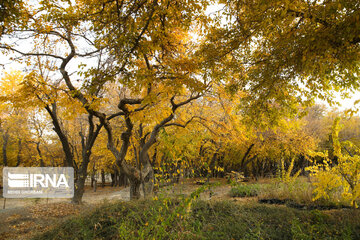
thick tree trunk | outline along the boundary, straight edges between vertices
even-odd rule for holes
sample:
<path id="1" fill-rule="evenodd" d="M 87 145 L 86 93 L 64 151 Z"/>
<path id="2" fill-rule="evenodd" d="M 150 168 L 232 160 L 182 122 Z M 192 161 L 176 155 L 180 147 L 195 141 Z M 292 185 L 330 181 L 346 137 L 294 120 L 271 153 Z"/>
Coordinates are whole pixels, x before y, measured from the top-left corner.
<path id="1" fill-rule="evenodd" d="M 147 176 L 144 178 L 142 186 L 143 186 L 143 193 L 144 197 L 151 196 L 153 194 L 154 188 L 154 172 L 152 168 L 151 169 Z"/>
<path id="2" fill-rule="evenodd" d="M 121 187 L 122 186 L 126 187 L 128 184 L 128 180 L 126 175 L 120 168 L 120 171 L 117 171 L 117 186 Z"/>
<path id="3" fill-rule="evenodd" d="M 86 175 L 84 176 L 83 174 L 79 174 L 78 178 L 76 179 L 75 184 L 74 195 L 72 199 L 72 203 L 79 204 L 82 202 L 82 198 L 84 193 L 85 179 L 86 181 Z"/>
<path id="4" fill-rule="evenodd" d="M 140 196 L 140 191 L 141 181 L 140 181 L 136 179 L 130 179 L 130 198 L 131 200 L 136 199 L 140 199 L 141 195 Z"/>
<path id="5" fill-rule="evenodd" d="M 144 197 L 146 197 L 153 194 L 154 184 L 154 171 L 148 154 L 141 154 L 140 152 L 139 157 L 139 163 L 141 167 L 140 170 L 140 179 L 142 183 L 142 189 Z"/>
<path id="6" fill-rule="evenodd" d="M 87 179 L 87 171 L 88 165 L 90 161 L 90 154 L 91 154 L 90 150 L 83 149 L 83 157 L 82 162 L 78 170 L 78 174 L 76 179 L 75 182 L 74 196 L 73 197 L 72 202 L 76 204 L 80 204 L 81 203 L 84 192 L 86 177 Z M 95 184 L 96 186 L 96 181 Z"/>
<path id="7" fill-rule="evenodd" d="M 125 174 L 122 175 L 123 182 L 123 186 L 125 187 L 129 186 L 129 180 Z"/>

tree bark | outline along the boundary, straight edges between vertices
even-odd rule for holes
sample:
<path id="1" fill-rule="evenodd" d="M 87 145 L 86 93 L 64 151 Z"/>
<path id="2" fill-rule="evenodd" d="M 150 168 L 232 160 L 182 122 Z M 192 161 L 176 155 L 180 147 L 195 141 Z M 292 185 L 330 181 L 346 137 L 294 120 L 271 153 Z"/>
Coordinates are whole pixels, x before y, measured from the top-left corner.
<path id="1" fill-rule="evenodd" d="M 45 167 L 44 161 L 43 160 L 42 153 L 40 147 L 40 142 L 36 142 L 36 148 L 39 156 L 40 166 L 41 167 Z"/>
<path id="2" fill-rule="evenodd" d="M 101 185 L 103 189 L 105 186 L 105 174 L 104 169 L 101 169 L 101 175 L 102 185 Z"/>
<path id="3" fill-rule="evenodd" d="M 239 169 L 239 172 L 243 172 L 244 170 L 244 169 L 248 163 L 250 161 L 246 161 L 247 158 L 251 150 L 254 146 L 256 144 L 251 144 L 245 153 L 241 161 L 241 169 Z"/>
<path id="4" fill-rule="evenodd" d="M 18 147 L 17 160 L 16 167 L 17 167 L 19 166 L 21 162 L 21 157 L 22 145 L 22 141 L 19 137 L 18 143 Z"/>
<path id="5" fill-rule="evenodd" d="M 75 181 L 75 184 L 74 195 L 72 199 L 72 202 L 76 204 L 80 204 L 81 203 L 84 192 L 86 177 L 87 179 L 87 171 L 88 165 L 90 161 L 90 152 L 87 152 L 89 153 L 84 155 L 83 156 L 82 162 L 79 169 L 78 170 L 77 177 Z M 84 153 L 85 150 L 83 150 L 83 155 Z M 95 184 L 96 186 L 96 181 Z"/>
<path id="6" fill-rule="evenodd" d="M 57 114 L 57 106 L 55 101 L 52 105 L 51 109 L 49 105 L 45 106 L 45 108 L 51 117 L 54 128 L 52 129 L 55 131 L 59 138 L 65 155 L 65 158 L 63 164 L 64 167 L 74 167 L 74 158 L 68 138 L 63 131 L 60 125 L 60 123 Z"/>
<path id="7" fill-rule="evenodd" d="M 121 175 L 120 177 L 119 170 L 117 169 L 115 169 L 114 174 L 114 187 L 119 186 L 121 186 L 121 180 L 120 182 Z"/>
<path id="8" fill-rule="evenodd" d="M 116 178 L 114 173 L 109 174 L 111 175 L 111 187 L 114 187 L 115 180 Z"/>
<path id="9" fill-rule="evenodd" d="M 136 199 L 140 199 L 141 196 L 140 191 L 141 181 L 137 180 L 139 179 L 132 178 L 134 179 L 130 179 L 130 199 L 132 200 Z"/>
<path id="10" fill-rule="evenodd" d="M 154 171 L 149 159 L 146 160 L 148 160 L 140 173 L 145 174 L 141 176 L 141 180 L 143 188 L 143 193 L 144 197 L 146 197 L 152 195 L 154 187 Z"/>
<path id="11" fill-rule="evenodd" d="M 79 204 L 82 202 L 82 198 L 84 193 L 84 189 L 86 177 L 86 174 L 80 173 L 79 172 L 78 177 L 75 182 L 75 184 L 74 195 L 72 199 L 72 203 Z"/>
<path id="12" fill-rule="evenodd" d="M 90 162 L 91 150 L 98 135 L 102 126 L 103 125 L 97 125 L 96 129 L 93 121 L 93 115 L 89 114 L 88 117 L 88 121 L 89 125 L 88 134 L 86 137 L 80 132 L 82 149 L 82 161 L 80 166 L 78 170 L 78 176 L 75 182 L 75 186 L 74 195 L 72 202 L 77 204 L 81 203 L 82 197 L 84 192 L 85 182 L 85 181 L 87 177 L 87 170 L 89 162 Z"/>
<path id="13" fill-rule="evenodd" d="M 3 163 L 5 167 L 8 166 L 7 150 L 7 148 L 9 137 L 8 130 L 6 130 L 3 136 L 3 144 L 2 148 L 3 154 Z"/>
<path id="14" fill-rule="evenodd" d="M 95 178 L 95 172 L 93 171 L 91 175 L 91 188 L 95 187 L 94 186 Z"/>

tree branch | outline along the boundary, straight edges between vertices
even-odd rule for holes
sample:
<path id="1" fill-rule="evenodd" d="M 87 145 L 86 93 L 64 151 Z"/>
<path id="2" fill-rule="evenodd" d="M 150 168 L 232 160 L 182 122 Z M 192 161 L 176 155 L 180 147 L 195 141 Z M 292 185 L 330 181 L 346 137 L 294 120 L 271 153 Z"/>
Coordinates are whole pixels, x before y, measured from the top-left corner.
<path id="1" fill-rule="evenodd" d="M 164 127 L 175 126 L 181 127 L 184 128 L 196 118 L 198 118 L 202 120 L 206 120 L 204 118 L 197 116 L 193 116 L 192 118 L 183 124 L 179 123 L 169 123 L 164 125 Z"/>

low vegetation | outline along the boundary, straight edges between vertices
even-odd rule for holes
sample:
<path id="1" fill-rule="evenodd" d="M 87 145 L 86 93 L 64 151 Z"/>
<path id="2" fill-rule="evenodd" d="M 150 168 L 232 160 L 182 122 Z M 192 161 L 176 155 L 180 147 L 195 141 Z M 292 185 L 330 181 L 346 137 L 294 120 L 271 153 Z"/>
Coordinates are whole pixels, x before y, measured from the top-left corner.
<path id="1" fill-rule="evenodd" d="M 353 206 L 350 201 L 342 196 L 341 188 L 338 192 L 333 191 L 331 198 L 315 198 L 316 196 L 314 189 L 315 188 L 309 179 L 305 177 L 300 177 L 292 182 L 288 183 L 274 179 L 269 179 L 262 183 L 248 183 L 234 184 L 230 190 L 229 195 L 234 198 L 241 197 L 239 198 L 256 197 L 258 201 L 262 203 L 281 204 L 285 204 L 290 207 L 298 208 L 317 209 L 349 208 Z"/>
<path id="2" fill-rule="evenodd" d="M 239 184 L 241 185 L 237 185 L 231 188 L 230 195 L 233 197 L 251 197 L 258 196 L 260 189 L 260 185 L 256 184 L 251 184 L 247 185 L 243 184 Z"/>
<path id="3" fill-rule="evenodd" d="M 325 211 L 314 210 L 310 211 L 257 203 L 237 204 L 231 201 L 196 201 L 184 208 L 184 200 L 161 198 L 157 200 L 148 200 L 144 201 L 107 203 L 95 210 L 73 218 L 34 238 L 34 240 L 57 239 L 188 239 L 360 239 L 360 211 L 352 209 Z"/>

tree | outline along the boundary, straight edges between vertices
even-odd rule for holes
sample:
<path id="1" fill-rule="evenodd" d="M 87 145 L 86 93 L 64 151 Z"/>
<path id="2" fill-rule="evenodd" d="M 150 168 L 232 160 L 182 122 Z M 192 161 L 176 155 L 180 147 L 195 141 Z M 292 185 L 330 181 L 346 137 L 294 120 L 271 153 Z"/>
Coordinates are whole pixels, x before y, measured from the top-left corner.
<path id="1" fill-rule="evenodd" d="M 199 98 L 207 85 L 206 80 L 199 79 L 201 76 L 199 60 L 190 56 L 196 49 L 189 40 L 189 32 L 191 21 L 201 15 L 207 3 L 192 1 L 185 4 L 180 1 L 173 5 L 168 1 L 160 2 L 156 1 L 146 2 L 131 1 L 125 4 L 116 4 L 117 1 L 86 2 L 80 1 L 75 5 L 58 5 L 52 1 L 43 1 L 39 6 L 39 14 L 33 15 L 25 28 L 29 38 L 34 38 L 35 43 L 33 51 L 25 52 L 17 49 L 15 44 L 9 43 L 3 44 L 2 48 L 24 57 L 45 58 L 54 58 L 57 62 L 57 68 L 68 89 L 69 93 L 83 105 L 89 115 L 90 127 L 93 117 L 99 118 L 100 122 L 99 126 L 104 126 L 109 136 L 109 147 L 116 158 L 118 166 L 127 174 L 132 184 L 132 196 L 139 197 L 139 185 L 142 179 L 152 172 L 148 159 L 148 150 L 154 143 L 161 128 L 170 123 L 175 117 L 175 113 L 178 108 Z M 143 177 L 139 178 L 139 171 L 126 165 L 124 162 L 133 128 L 131 117 L 132 113 L 141 111 L 162 99 L 166 100 L 170 106 L 167 114 L 144 136 L 148 137 L 142 146 L 139 155 Z M 127 87 L 132 96 L 123 98 L 118 103 L 118 111 L 111 114 L 97 107 L 96 100 L 103 89 L 111 80 Z M 97 60 L 97 65 L 86 67 L 82 65 L 84 70 L 78 73 L 82 80 L 82 88 L 78 88 L 67 68 L 75 57 L 89 57 Z M 118 151 L 115 147 L 110 120 L 121 115 L 125 122 L 125 129 L 122 135 L 122 150 Z M 67 53 L 57 53 L 53 47 L 57 45 L 67 49 Z M 87 21 L 93 24 L 82 24 Z M 132 106 L 140 106 L 134 110 Z M 88 46 L 83 47 L 84 41 Z M 20 28 L 18 33 L 23 32 Z"/>
<path id="2" fill-rule="evenodd" d="M 37 157 L 32 164 L 43 167 L 49 165 L 59 165 L 56 161 L 54 156 L 47 149 L 46 132 L 50 131 L 48 128 L 50 118 L 54 129 L 62 146 L 64 154 L 63 160 L 61 166 L 67 166 L 74 167 L 75 173 L 75 190 L 73 202 L 80 203 L 84 190 L 84 185 L 86 178 L 88 165 L 90 161 L 91 150 L 102 126 L 100 125 L 95 126 L 92 115 L 87 116 L 86 112 L 79 103 L 72 101 L 72 97 L 67 94 L 59 83 L 53 82 L 45 75 L 46 69 L 40 67 L 40 75 L 33 72 L 29 74 L 24 78 L 19 76 L 19 74 L 5 74 L 4 81 L 5 79 L 7 84 L 2 84 L 5 93 L 1 99 L 12 105 L 10 109 L 14 112 L 21 110 L 18 118 L 24 121 L 28 120 L 34 133 L 26 141 L 36 145 Z M 9 138 L 8 129 L 4 133 L 3 148 L 6 150 L 7 139 Z M 29 111 L 32 107 L 34 116 L 27 118 L 23 111 Z M 74 156 L 78 149 L 80 149 L 80 156 Z M 75 143 L 80 137 L 79 144 Z M 21 150 L 21 145 L 19 144 L 19 153 Z M 3 155 L 6 156 L 6 151 L 3 151 Z M 48 113 L 48 118 L 44 115 Z M 80 123 L 75 120 L 80 119 Z M 70 120 L 71 124 L 67 124 Z M 46 151 L 47 157 L 44 150 Z"/>
<path id="3" fill-rule="evenodd" d="M 11 26 L 13 23 L 20 22 L 20 21 L 23 17 L 21 9 L 23 5 L 23 1 L 19 0 L 2 0 L 0 3 L 0 40 L 2 35 L 8 31 L 11 31 Z"/>
<path id="4" fill-rule="evenodd" d="M 29 131 L 27 122 L 31 109 L 24 109 L 10 100 L 16 97 L 16 93 L 19 88 L 19 85 L 23 78 L 22 72 L 14 71 L 10 73 L 5 73 L 3 78 L 0 81 L 0 90 L 1 94 L 0 99 L 0 130 L 2 141 L 2 150 L 3 166 L 18 166 L 22 161 L 22 150 L 23 146 L 30 134 Z M 9 154 L 8 150 L 10 146 L 12 150 L 15 150 L 10 152 L 11 155 L 9 159 Z"/>
<path id="5" fill-rule="evenodd" d="M 27 103 L 43 107 L 49 116 L 64 152 L 64 166 L 73 166 L 77 175 L 75 201 L 80 202 L 95 141 L 104 127 L 107 144 L 113 159 L 92 164 L 105 170 L 114 161 L 118 169 L 129 178 L 131 186 L 131 198 L 139 198 L 142 183 L 145 195 L 152 192 L 154 159 L 167 161 L 170 155 L 178 157 L 179 151 L 169 148 L 173 144 L 179 144 L 185 150 L 185 139 L 181 144 L 167 134 L 174 133 L 176 127 L 193 127 L 190 131 L 180 133 L 189 136 L 197 142 L 190 149 L 195 155 L 187 160 L 193 164 L 199 160 L 208 173 L 218 167 L 250 172 L 255 176 L 263 175 L 276 165 L 281 157 L 286 157 L 288 164 L 297 164 L 291 158 L 304 155 L 314 147 L 313 136 L 304 130 L 303 122 L 299 119 L 306 111 L 303 107 L 312 103 L 314 97 L 331 100 L 331 90 L 357 88 L 359 33 L 357 20 L 359 4 L 355 1 L 293 1 L 218 1 L 225 6 L 219 18 L 208 18 L 204 12 L 211 1 L 157 0 L 148 1 L 86 0 L 70 1 L 46 0 L 32 6 L 24 4 L 19 21 L 12 22 L 0 47 L 6 53 L 26 64 L 28 69 L 21 96 Z M 164 141 L 157 146 L 167 152 L 158 154 L 154 147 L 159 137 Z M 108 156 L 102 141 L 100 151 L 95 157 Z M 70 112 L 72 127 L 65 124 L 66 112 Z M 25 50 L 19 47 L 23 42 L 31 46 Z M 188 106 L 196 107 L 198 111 L 189 110 Z M 223 16 L 229 18 L 220 25 Z M 199 111 L 206 117 L 197 116 Z"/>
<path id="6" fill-rule="evenodd" d="M 221 19 L 227 18 L 226 23 L 216 25 L 211 29 L 204 43 L 204 53 L 211 59 L 208 63 L 214 77 L 222 79 L 228 83 L 230 89 L 240 89 L 245 95 L 242 99 L 242 108 L 250 116 L 258 116 L 262 112 L 264 117 L 276 120 L 277 116 L 293 114 L 298 111 L 298 102 L 308 106 L 316 97 L 332 102 L 333 90 L 345 92 L 348 90 L 352 91 L 359 88 L 357 77 L 359 73 L 359 24 L 360 8 L 358 0 L 344 1 L 340 0 L 330 1 L 254 1 L 241 0 L 237 1 L 218 1 L 224 5 Z"/>
<path id="7" fill-rule="evenodd" d="M 93 147 L 96 139 L 99 134 L 103 124 L 96 124 L 93 114 L 87 114 L 78 102 L 73 102 L 71 97 L 59 86 L 55 84 L 49 86 L 50 80 L 44 81 L 43 77 L 33 73 L 27 77 L 24 88 L 22 90 L 25 96 L 24 92 L 30 92 L 38 105 L 43 107 L 51 118 L 53 129 L 59 137 L 65 156 L 63 163 L 63 166 L 74 167 L 75 173 L 75 187 L 74 196 L 72 200 L 75 203 L 80 203 L 84 192 L 85 181 L 87 176 L 88 168 Z M 76 141 L 77 136 L 80 136 L 80 146 L 78 146 L 71 140 Z M 80 149 L 80 158 L 73 155 L 78 153 L 76 149 Z M 71 124 L 65 124 L 66 120 L 72 120 Z M 72 135 L 75 131 L 76 136 Z"/>

